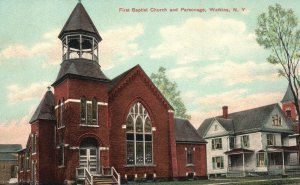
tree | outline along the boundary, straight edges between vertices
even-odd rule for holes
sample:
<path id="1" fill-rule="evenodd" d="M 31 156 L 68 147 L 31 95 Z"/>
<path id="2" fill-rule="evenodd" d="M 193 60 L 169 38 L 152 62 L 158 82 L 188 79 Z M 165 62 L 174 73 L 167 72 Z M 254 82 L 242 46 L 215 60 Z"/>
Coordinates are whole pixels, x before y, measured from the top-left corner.
<path id="1" fill-rule="evenodd" d="M 166 74 L 166 70 L 164 67 L 160 67 L 157 73 L 156 74 L 154 73 L 151 74 L 151 78 L 153 82 L 160 91 L 168 101 L 174 109 L 175 111 L 175 117 L 178 117 L 186 119 L 191 119 L 191 116 L 187 114 L 186 113 L 186 108 L 182 100 L 180 95 L 180 91 L 177 90 L 177 86 L 176 82 L 172 82 L 167 78 Z"/>
<path id="2" fill-rule="evenodd" d="M 297 113 L 299 119 L 300 117 L 300 112 L 298 100 L 299 100 L 299 88 L 300 84 L 299 71 L 298 65 L 300 57 L 300 31 L 297 27 L 298 21 L 292 9 L 283 9 L 278 3 L 274 6 L 269 6 L 267 13 L 262 13 L 258 18 L 257 23 L 257 27 L 255 31 L 257 39 L 258 44 L 262 46 L 266 49 L 272 51 L 267 60 L 270 64 L 281 66 L 278 70 L 279 75 L 285 77 L 287 80 L 292 92 L 294 101 L 293 102 L 295 106 Z M 298 118 L 298 125 L 300 123 Z"/>

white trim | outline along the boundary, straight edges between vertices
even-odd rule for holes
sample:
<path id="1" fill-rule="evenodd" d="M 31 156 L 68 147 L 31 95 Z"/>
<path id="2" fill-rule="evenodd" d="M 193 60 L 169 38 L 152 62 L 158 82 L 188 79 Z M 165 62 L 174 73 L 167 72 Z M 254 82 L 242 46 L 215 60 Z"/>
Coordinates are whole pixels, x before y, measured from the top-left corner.
<path id="1" fill-rule="evenodd" d="M 62 126 L 56 129 L 59 130 L 65 128 L 65 125 Z"/>
<path id="2" fill-rule="evenodd" d="M 102 151 L 108 151 L 109 149 L 109 147 L 99 147 L 99 150 Z"/>
<path id="3" fill-rule="evenodd" d="M 169 111 L 168 109 L 168 113 L 174 113 L 174 111 L 170 109 Z"/>
<path id="4" fill-rule="evenodd" d="M 80 103 L 80 99 L 67 99 L 67 101 L 66 99 L 64 103 L 66 104 L 70 102 L 75 103 Z M 98 105 L 102 105 L 106 106 L 109 104 L 106 102 L 97 102 Z M 56 105 L 55 108 L 56 110 L 57 108 L 62 106 L 62 102 L 60 105 Z M 93 102 L 91 101 L 87 101 L 86 100 L 87 104 L 91 104 Z"/>
<path id="5" fill-rule="evenodd" d="M 72 146 L 74 147 L 70 146 L 69 149 L 74 150 L 79 150 L 79 147 Z"/>
<path id="6" fill-rule="evenodd" d="M 91 127 L 98 128 L 100 126 L 98 125 L 93 125 L 85 124 L 81 124 L 78 126 L 87 127 Z"/>
<path id="7" fill-rule="evenodd" d="M 156 127 L 152 127 L 152 131 L 156 131 Z"/>
<path id="8" fill-rule="evenodd" d="M 126 129 L 127 126 L 124 124 L 122 125 L 122 129 Z"/>

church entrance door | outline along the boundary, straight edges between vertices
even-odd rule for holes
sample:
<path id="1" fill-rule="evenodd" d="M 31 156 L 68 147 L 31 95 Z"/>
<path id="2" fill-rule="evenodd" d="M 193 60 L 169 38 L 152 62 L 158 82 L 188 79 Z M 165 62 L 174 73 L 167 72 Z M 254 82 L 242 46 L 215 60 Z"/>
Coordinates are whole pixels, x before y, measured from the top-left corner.
<path id="1" fill-rule="evenodd" d="M 98 171 L 98 161 L 97 148 L 84 148 L 80 149 L 80 167 L 84 167 L 88 169 L 91 173 L 96 174 Z"/>

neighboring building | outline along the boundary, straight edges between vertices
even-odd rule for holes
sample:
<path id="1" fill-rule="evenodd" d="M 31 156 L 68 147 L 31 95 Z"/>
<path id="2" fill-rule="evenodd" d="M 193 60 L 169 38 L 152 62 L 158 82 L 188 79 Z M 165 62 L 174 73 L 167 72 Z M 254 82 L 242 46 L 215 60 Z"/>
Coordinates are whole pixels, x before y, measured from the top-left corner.
<path id="1" fill-rule="evenodd" d="M 17 178 L 18 160 L 17 155 L 17 151 L 18 151 L 22 148 L 20 144 L 0 144 L 0 184 L 7 184 L 10 179 L 13 178 Z"/>
<path id="2" fill-rule="evenodd" d="M 31 132 L 25 149 L 19 152 L 19 159 L 22 166 L 19 173 L 19 181 L 35 184 L 71 183 L 82 180 L 92 181 L 101 179 L 105 175 L 112 175 L 110 181 L 120 183 L 119 179 L 125 180 L 154 179 L 172 179 L 184 176 L 199 178 L 206 178 L 205 142 L 192 127 L 188 121 L 174 119 L 174 110 L 139 65 L 134 67 L 111 80 L 107 78 L 100 69 L 98 51 L 98 43 L 102 40 L 96 28 L 80 1 L 71 14 L 58 37 L 62 42 L 62 61 L 60 70 L 56 79 L 52 85 L 54 89 L 54 93 L 49 89 L 44 96 L 31 119 Z"/>
<path id="3" fill-rule="evenodd" d="M 293 136 L 294 132 L 292 128 L 292 122 L 285 115 L 278 104 L 274 104 L 229 114 L 227 105 L 223 107 L 223 115 L 217 117 L 206 119 L 198 129 L 198 133 L 203 136 L 208 143 L 207 146 L 207 161 L 208 175 L 216 175 L 239 176 L 251 175 L 253 173 L 257 173 L 280 174 L 285 173 L 294 168 L 294 166 L 299 164 L 298 149 L 296 145 L 296 140 Z"/>
<path id="4" fill-rule="evenodd" d="M 285 113 L 287 117 L 292 119 L 295 123 L 296 120 L 298 120 L 297 113 L 295 106 L 293 102 L 294 102 L 294 100 L 293 96 L 292 91 L 289 85 L 288 86 L 284 96 L 283 95 L 283 99 L 281 101 L 282 105 L 282 109 Z"/>
<path id="5" fill-rule="evenodd" d="M 201 137 L 199 135 L 196 130 L 188 120 L 176 118 L 175 121 L 175 132 L 176 144 L 177 158 L 178 174 L 178 178 L 182 179 L 191 178 L 206 178 L 206 172 L 207 170 L 206 163 L 204 165 L 202 161 L 206 161 L 206 141 Z"/>

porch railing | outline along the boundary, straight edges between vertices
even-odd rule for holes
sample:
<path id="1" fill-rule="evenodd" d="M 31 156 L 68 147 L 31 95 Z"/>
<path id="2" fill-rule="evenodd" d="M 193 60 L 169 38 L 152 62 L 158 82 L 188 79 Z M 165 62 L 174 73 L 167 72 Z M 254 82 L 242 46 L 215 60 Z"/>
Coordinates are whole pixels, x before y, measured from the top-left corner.
<path id="1" fill-rule="evenodd" d="M 86 167 L 85 169 L 84 167 L 85 180 L 89 185 L 93 185 L 93 176 Z"/>
<path id="2" fill-rule="evenodd" d="M 245 167 L 241 166 L 231 166 L 227 168 L 228 170 L 228 172 L 243 172 L 244 170 L 247 171 L 254 171 L 254 169 L 246 166 Z"/>
<path id="3" fill-rule="evenodd" d="M 111 174 L 118 184 L 119 185 L 121 184 L 120 174 L 118 173 L 117 172 L 115 168 L 113 167 L 111 167 Z"/>

